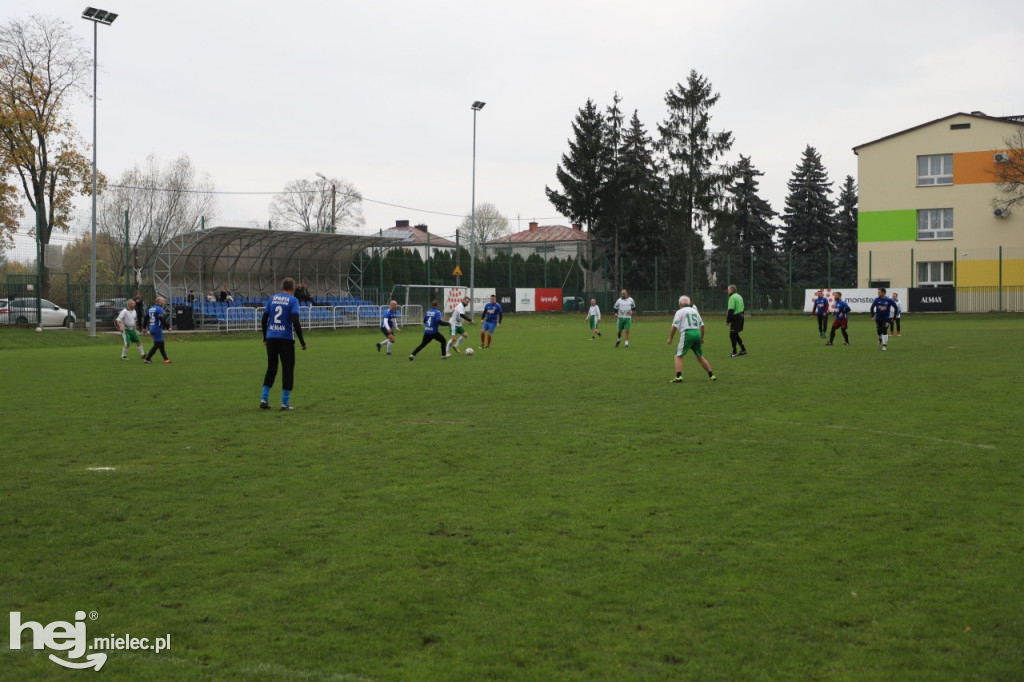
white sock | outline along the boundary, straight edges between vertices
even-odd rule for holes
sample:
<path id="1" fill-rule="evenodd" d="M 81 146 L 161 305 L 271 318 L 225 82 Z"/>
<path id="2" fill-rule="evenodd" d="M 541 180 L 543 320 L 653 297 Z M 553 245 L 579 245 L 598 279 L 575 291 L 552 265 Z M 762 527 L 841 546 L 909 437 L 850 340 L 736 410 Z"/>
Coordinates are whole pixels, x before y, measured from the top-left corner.
<path id="1" fill-rule="evenodd" d="M 387 341 L 386 342 L 386 350 L 389 354 L 391 352 L 392 344 L 393 343 L 389 340 Z"/>
<path id="2" fill-rule="evenodd" d="M 460 336 L 455 340 L 454 345 L 456 348 L 460 346 L 465 337 Z"/>
<path id="3" fill-rule="evenodd" d="M 888 334 L 884 334 L 881 338 L 882 342 L 883 345 L 887 345 Z"/>

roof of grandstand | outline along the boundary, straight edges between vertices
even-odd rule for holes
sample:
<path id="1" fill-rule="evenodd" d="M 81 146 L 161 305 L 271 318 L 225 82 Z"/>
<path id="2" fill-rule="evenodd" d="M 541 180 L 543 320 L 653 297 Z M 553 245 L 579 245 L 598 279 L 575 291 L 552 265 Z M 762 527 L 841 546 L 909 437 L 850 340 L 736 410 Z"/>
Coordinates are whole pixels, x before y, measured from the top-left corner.
<path id="1" fill-rule="evenodd" d="M 229 227 L 216 227 L 175 236 L 160 248 L 154 267 L 154 284 L 158 294 L 166 297 L 181 296 L 190 291 L 202 295 L 225 287 L 234 294 L 249 297 L 265 296 L 278 291 L 282 278 L 291 277 L 299 284 L 304 284 L 313 296 L 344 296 L 352 289 L 353 265 L 367 249 L 395 246 L 396 240 L 387 237 Z"/>

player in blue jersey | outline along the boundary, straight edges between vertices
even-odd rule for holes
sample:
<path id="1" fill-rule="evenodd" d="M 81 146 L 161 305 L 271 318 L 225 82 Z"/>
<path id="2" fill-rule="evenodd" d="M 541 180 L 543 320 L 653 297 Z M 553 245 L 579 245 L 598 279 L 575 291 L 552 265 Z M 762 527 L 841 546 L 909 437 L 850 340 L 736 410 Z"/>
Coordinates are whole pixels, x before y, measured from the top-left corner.
<path id="1" fill-rule="evenodd" d="M 818 329 L 820 338 L 825 338 L 826 334 L 829 314 L 829 299 L 824 296 L 823 292 L 819 290 L 812 302 L 812 314 L 816 316 L 818 325 Z"/>
<path id="2" fill-rule="evenodd" d="M 398 321 L 399 314 L 397 310 L 397 301 L 392 300 L 382 314 L 380 325 L 380 331 L 385 336 L 385 340 L 376 343 L 377 352 L 381 351 L 381 346 L 386 345 L 387 355 L 391 355 L 391 350 L 392 346 L 395 342 L 395 333 L 400 332 Z"/>
<path id="3" fill-rule="evenodd" d="M 424 327 L 423 338 L 421 342 L 409 357 L 409 361 L 413 361 L 418 352 L 428 345 L 432 341 L 438 341 L 441 346 L 441 356 L 443 360 L 451 357 L 446 351 L 447 342 L 444 336 L 439 331 L 440 327 L 443 323 L 443 316 L 439 308 L 439 303 L 436 299 L 431 301 L 431 307 L 426 313 L 424 317 Z"/>
<path id="4" fill-rule="evenodd" d="M 878 290 L 878 295 L 871 305 L 869 313 L 875 318 L 879 347 L 883 351 L 887 350 L 888 330 L 890 316 L 897 305 L 895 301 L 886 295 L 886 288 L 880 287 Z"/>
<path id="5" fill-rule="evenodd" d="M 170 328 L 163 306 L 166 301 L 161 297 L 157 297 L 153 306 L 148 309 L 146 314 L 149 324 L 149 332 L 152 337 L 154 345 L 149 352 L 143 359 L 144 364 L 151 364 L 151 359 L 156 352 L 159 351 L 165 364 L 170 364 L 171 360 L 167 356 L 164 345 L 163 331 Z"/>
<path id="6" fill-rule="evenodd" d="M 832 305 L 834 313 L 834 319 L 828 342 L 824 345 L 830 346 L 833 345 L 837 328 L 841 330 L 844 340 L 844 345 L 849 346 L 849 339 L 847 330 L 849 314 L 851 310 L 849 304 L 842 300 L 842 296 L 841 292 L 833 292 L 834 301 Z"/>
<path id="7" fill-rule="evenodd" d="M 483 307 L 483 318 L 481 334 L 481 349 L 490 348 L 494 331 L 500 326 L 503 319 L 503 311 L 499 303 L 496 302 L 496 295 L 491 294 L 489 302 Z M 486 337 L 486 346 L 485 343 L 485 335 Z"/>
<path id="8" fill-rule="evenodd" d="M 302 350 L 306 350 L 307 346 L 303 337 L 299 314 L 299 301 L 294 297 L 295 283 L 292 278 L 288 277 L 282 281 L 281 292 L 271 297 L 268 302 L 261 320 L 261 326 L 264 345 L 266 346 L 268 362 L 263 384 L 260 409 L 270 409 L 269 394 L 277 375 L 279 362 L 282 370 L 282 396 L 281 411 L 288 411 L 294 409 L 290 403 L 290 397 L 294 381 L 295 347 L 294 336 L 298 337 Z"/>

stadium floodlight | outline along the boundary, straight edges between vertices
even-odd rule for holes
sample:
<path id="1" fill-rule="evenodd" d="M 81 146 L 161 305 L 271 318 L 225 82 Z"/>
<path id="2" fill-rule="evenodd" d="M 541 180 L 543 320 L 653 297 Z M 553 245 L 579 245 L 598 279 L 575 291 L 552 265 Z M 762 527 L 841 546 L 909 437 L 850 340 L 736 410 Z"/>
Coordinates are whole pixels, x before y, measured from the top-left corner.
<path id="1" fill-rule="evenodd" d="M 330 233 L 336 233 L 336 186 L 334 182 L 326 177 L 323 173 L 317 171 L 316 176 L 331 184 L 331 218 Z"/>
<path id="2" fill-rule="evenodd" d="M 97 70 L 98 27 L 100 24 L 111 25 L 119 15 L 108 11 L 91 7 L 87 7 L 83 13 L 82 18 L 93 22 L 94 30 L 93 107 L 93 147 L 92 170 L 92 201 L 91 234 L 89 323 L 89 336 L 96 338 L 96 304 L 97 218 Z"/>
<path id="3" fill-rule="evenodd" d="M 485 102 L 479 101 L 474 101 L 471 106 L 473 113 L 473 144 L 472 177 L 471 216 L 471 237 L 470 290 L 470 313 L 472 314 L 474 308 L 475 298 L 475 266 L 476 252 L 475 254 L 477 229 L 475 217 L 475 189 L 476 167 L 476 114 L 485 106 Z"/>

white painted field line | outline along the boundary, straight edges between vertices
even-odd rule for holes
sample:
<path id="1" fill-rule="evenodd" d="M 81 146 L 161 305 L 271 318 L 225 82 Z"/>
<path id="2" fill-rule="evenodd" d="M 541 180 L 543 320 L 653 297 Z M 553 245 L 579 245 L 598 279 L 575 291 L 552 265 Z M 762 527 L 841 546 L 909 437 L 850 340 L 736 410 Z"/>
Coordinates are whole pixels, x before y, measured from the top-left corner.
<path id="1" fill-rule="evenodd" d="M 894 432 L 869 429 L 861 427 L 837 424 L 811 424 L 802 422 L 754 417 L 757 420 L 801 427 L 810 427 L 852 431 L 888 437 L 892 437 Z M 900 431 L 898 435 L 900 439 L 917 439 L 979 449 L 993 450 L 997 449 L 995 445 L 947 439 L 937 437 L 914 434 Z"/>

